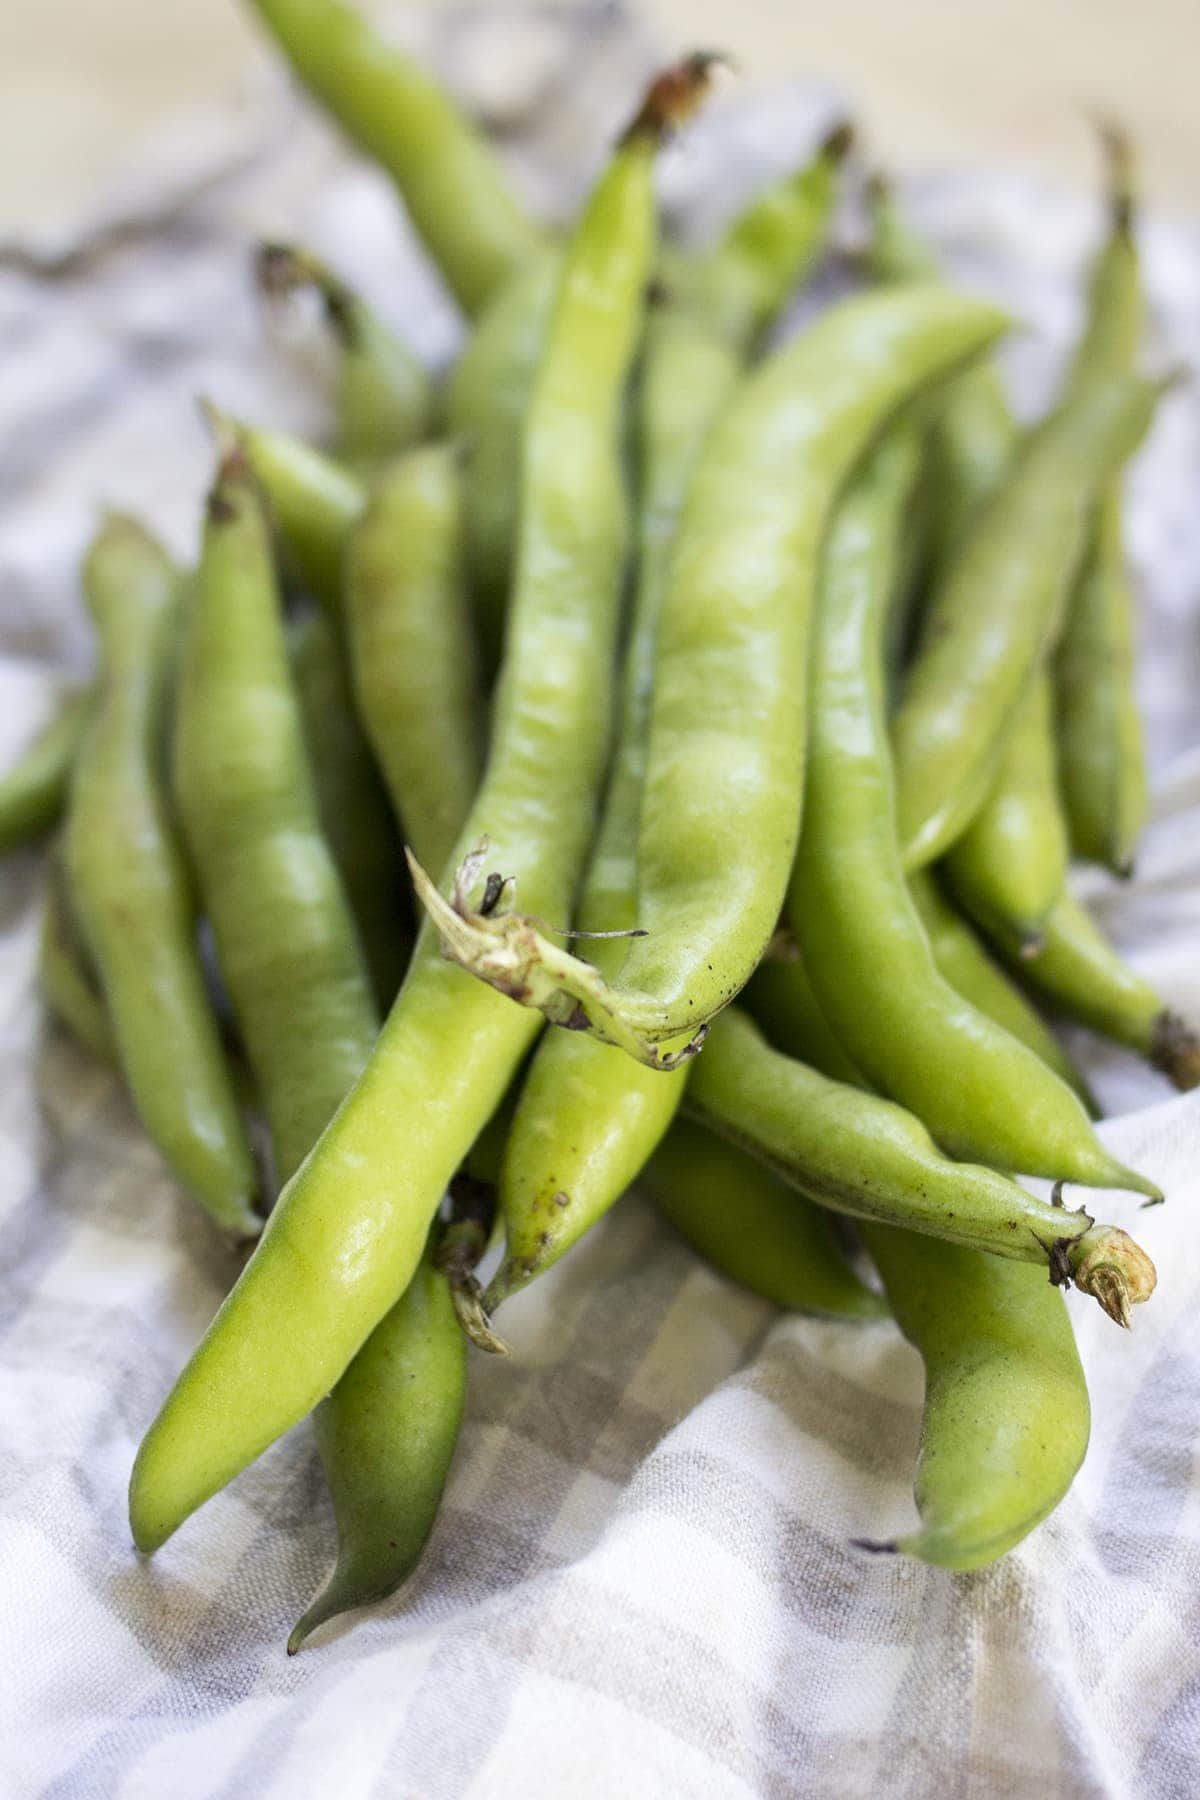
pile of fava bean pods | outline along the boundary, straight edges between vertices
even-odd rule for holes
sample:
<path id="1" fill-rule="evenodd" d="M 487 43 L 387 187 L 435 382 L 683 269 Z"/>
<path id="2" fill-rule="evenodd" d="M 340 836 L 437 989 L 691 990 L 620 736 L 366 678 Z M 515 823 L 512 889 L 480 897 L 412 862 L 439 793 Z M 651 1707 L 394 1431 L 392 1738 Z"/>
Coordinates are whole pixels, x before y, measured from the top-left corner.
<path id="1" fill-rule="evenodd" d="M 429 1537 L 463 1417 L 468 1342 L 502 1352 L 495 1319 L 637 1181 L 703 1258 L 775 1304 L 853 1322 L 892 1316 L 923 1357 L 927 1378 L 915 1530 L 890 1548 L 961 1570 L 1001 1557 L 1057 1506 L 1085 1454 L 1090 1405 L 1061 1289 L 1074 1284 L 1122 1326 L 1155 1288 L 1154 1265 L 1085 1188 L 1163 1197 L 1100 1144 L 1090 1095 L 1045 1016 L 1074 1019 L 1151 1061 L 1181 1088 L 1200 1083 L 1200 1043 L 1102 937 L 1066 885 L 1071 856 L 1129 872 L 1146 803 L 1132 680 L 1133 598 L 1122 555 L 1121 476 L 1166 386 L 1139 371 L 1142 308 L 1130 150 L 1116 130 L 1103 133 L 1110 220 L 1091 262 L 1085 331 L 1049 412 L 1018 426 L 992 356 L 1011 320 L 947 284 L 879 181 L 863 181 L 844 125 L 698 253 L 658 241 L 655 152 L 701 102 L 714 59 L 693 55 L 652 82 L 571 228 L 554 236 L 527 217 L 484 141 L 428 76 L 339 0 L 252 0 L 300 80 L 393 182 L 468 323 L 464 349 L 441 382 L 361 299 L 309 252 L 272 243 L 256 263 L 268 307 L 314 295 L 338 353 L 338 442 L 322 450 L 212 409 L 217 461 L 195 567 L 182 569 L 133 518 L 109 517 L 88 550 L 81 581 L 98 639 L 98 671 L 0 784 L 0 846 L 52 839 L 40 972 L 47 1006 L 89 1051 L 114 1063 L 170 1172 L 226 1233 L 258 1244 L 143 1440 L 131 1478 L 132 1535 L 148 1554 L 288 1429 L 312 1413 L 339 1531 L 336 1567 L 290 1637 L 397 1589 Z M 776 348 L 771 328 L 830 245 L 835 209 L 853 186 L 868 224 L 852 254 L 853 289 Z M 258 1116 L 270 1156 L 252 1155 L 246 1120 Z M 1045 1201 L 1016 1183 L 1018 1173 L 1054 1183 Z"/>

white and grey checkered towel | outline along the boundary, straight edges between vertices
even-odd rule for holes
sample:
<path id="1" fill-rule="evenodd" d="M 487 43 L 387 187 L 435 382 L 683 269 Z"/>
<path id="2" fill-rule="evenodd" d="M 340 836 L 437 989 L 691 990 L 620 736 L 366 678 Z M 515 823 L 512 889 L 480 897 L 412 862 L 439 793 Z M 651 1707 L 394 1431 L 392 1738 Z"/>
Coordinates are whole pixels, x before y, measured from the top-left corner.
<path id="1" fill-rule="evenodd" d="M 1114 1202 L 1159 1263 L 1160 1288 L 1128 1337 L 1070 1297 L 1096 1411 L 1092 1447 L 1070 1497 L 1050 1522 L 994 1570 L 963 1577 L 853 1551 L 852 1535 L 886 1536 L 907 1524 L 921 1392 L 918 1361 L 888 1323 L 862 1328 L 786 1317 L 710 1274 L 634 1196 L 505 1318 L 513 1359 L 473 1358 L 466 1429 L 429 1554 L 405 1593 L 289 1663 L 282 1644 L 332 1558 L 332 1521 L 305 1426 L 209 1504 L 149 1566 L 130 1550 L 124 1495 L 135 1444 L 232 1276 L 230 1259 L 168 1181 L 114 1080 L 43 1022 L 32 975 L 42 872 L 32 857 L 0 868 L 0 1594 L 5 1595 L 0 1715 L 0 1792 L 9 1800 L 383 1800 L 920 1796 L 1190 1800 L 1200 1783 L 1200 1094 L 1178 1099 L 1120 1055 L 1083 1047 L 1109 1112 L 1105 1140 L 1165 1186 L 1170 1203 L 1147 1214 Z M 0 472 L 0 758 L 15 752 L 49 703 L 57 672 L 87 662 L 74 568 L 100 504 L 132 505 L 189 552 L 209 455 L 191 401 L 202 390 L 247 415 L 305 427 L 322 422 L 318 388 L 263 337 L 249 293 L 248 245 L 259 232 L 300 237 L 327 253 L 436 359 L 454 347 L 456 324 L 385 188 L 281 89 L 264 82 L 244 116 L 197 123 L 158 143 L 99 225 L 135 221 L 87 253 L 67 225 L 0 264 L 4 431 Z M 1092 886 L 1103 922 L 1174 1004 L 1200 1018 L 1200 403 L 1186 389 L 1170 399 L 1133 478 L 1133 551 L 1145 593 L 1144 691 L 1156 776 L 1156 816 L 1134 884 Z M 579 189 L 649 62 L 646 41 L 606 7 L 570 16 L 445 15 L 425 41 L 499 125 L 535 198 L 562 208 Z M 1098 208 L 1013 177 L 976 173 L 931 179 L 905 196 L 962 277 L 1004 298 L 1035 327 L 1011 348 L 1013 382 L 1028 407 L 1044 398 L 1078 317 L 1078 272 L 1099 227 Z M 810 87 L 725 100 L 670 157 L 665 186 L 674 211 L 701 228 L 812 140 L 830 104 Z M 1182 225 L 1149 220 L 1144 234 L 1157 358 L 1200 370 L 1200 238 Z"/>

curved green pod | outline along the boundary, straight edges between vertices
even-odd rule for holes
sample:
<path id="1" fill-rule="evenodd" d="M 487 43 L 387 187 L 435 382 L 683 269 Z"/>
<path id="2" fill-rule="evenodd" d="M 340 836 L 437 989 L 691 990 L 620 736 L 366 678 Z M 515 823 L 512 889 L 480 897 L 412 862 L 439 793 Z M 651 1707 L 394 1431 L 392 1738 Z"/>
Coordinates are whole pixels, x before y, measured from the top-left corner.
<path id="1" fill-rule="evenodd" d="M 1200 1086 L 1200 1039 L 1192 1028 L 1165 1004 L 1157 991 L 1123 961 L 1080 903 L 1069 892 L 1064 894 L 1046 921 L 1043 945 L 1037 956 L 1018 963 L 1019 977 L 1053 1008 L 1138 1053 L 1162 1071 L 1183 1091 Z"/>
<path id="2" fill-rule="evenodd" d="M 368 1059 L 378 1024 L 361 946 L 347 897 L 320 823 L 299 704 L 289 668 L 283 619 L 262 499 L 240 447 L 224 455 L 210 496 L 197 582 L 184 635 L 172 744 L 172 789 L 212 928 L 218 961 L 268 1120 L 278 1178 L 287 1182 L 324 1128 Z"/>
<path id="3" fill-rule="evenodd" d="M 192 885 L 170 815 L 160 763 L 181 594 L 180 575 L 160 545 L 133 520 L 116 514 L 108 519 L 90 548 L 84 568 L 84 591 L 101 639 L 99 693 L 74 767 L 64 844 L 71 903 L 105 996 L 120 1064 L 142 1123 L 178 1180 L 225 1230 L 243 1237 L 256 1235 L 262 1224 L 254 1209 L 257 1177 L 205 981 L 196 940 L 197 913 Z"/>
<path id="4" fill-rule="evenodd" d="M 319 1625 L 341 1614 L 389 1597 L 415 1570 L 433 1527 L 461 1426 L 466 1390 L 466 1341 L 457 1320 L 447 1280 L 435 1265 L 436 1230 L 403 1296 L 370 1335 L 331 1394 L 315 1411 L 314 1424 L 337 1521 L 338 1547 L 335 1570 L 288 1637 L 288 1654 L 294 1654 Z"/>
<path id="5" fill-rule="evenodd" d="M 638 1182 L 671 1225 L 719 1272 L 776 1305 L 809 1314 L 862 1320 L 885 1316 L 888 1308 L 877 1293 L 861 1281 L 839 1247 L 828 1213 L 808 1202 L 764 1164 L 690 1120 L 678 1119 L 645 1167 Z"/>
<path id="6" fill-rule="evenodd" d="M 916 1487 L 920 1529 L 891 1543 L 856 1542 L 868 1549 L 898 1551 L 954 1571 L 984 1567 L 1012 1549 L 1060 1504 L 1084 1458 L 1090 1431 L 1089 1398 L 1065 1303 L 1040 1269 L 870 1223 L 861 1230 L 900 1328 L 922 1357 L 926 1381 Z"/>
<path id="7" fill-rule="evenodd" d="M 1147 1255 L 1123 1232 L 1033 1196 L 1010 1179 L 980 1165 L 953 1161 L 940 1152 L 920 1121 L 895 1103 L 833 1081 L 770 1047 L 742 1009 L 733 1007 L 715 1023 L 704 1055 L 696 1060 L 685 1098 L 686 1113 L 761 1158 L 810 1199 L 855 1218 L 897 1226 L 1015 1261 L 1036 1264 L 1062 1286 L 1072 1282 L 1092 1294 L 1117 1322 L 1128 1326 L 1131 1306 L 1150 1298 L 1156 1275 Z"/>
<path id="8" fill-rule="evenodd" d="M 67 695 L 53 716 L 9 769 L 0 776 L 0 856 L 43 839 L 53 830 L 64 812 L 78 748 L 85 732 L 92 697 L 90 689 L 80 689 Z"/>
<path id="9" fill-rule="evenodd" d="M 254 10 L 276 40 L 297 75 L 356 144 L 381 165 L 395 183 L 413 223 L 458 302 L 473 315 L 542 242 L 542 231 L 527 218 L 486 140 L 449 97 L 400 47 L 377 34 L 360 14 L 342 0 L 250 0 Z"/>
<path id="10" fill-rule="evenodd" d="M 1141 441 L 1152 419 L 1161 387 L 1127 376 L 1069 399 L 1024 440 L 1005 477 L 982 505 L 931 593 L 915 655 L 909 665 L 893 724 L 901 849 L 908 869 L 931 863 L 959 837 L 987 797 L 1032 671 L 1044 660 L 1060 631 L 1071 583 L 1084 552 L 1091 509 L 1100 492 Z"/>
<path id="11" fill-rule="evenodd" d="M 435 412 L 431 376 L 413 351 L 348 284 L 311 252 L 276 243 L 264 243 L 258 250 L 257 267 L 260 286 L 272 300 L 309 286 L 318 294 L 339 353 L 335 390 L 337 422 L 337 456 L 363 478 L 369 478 L 383 461 L 414 445 L 429 432 Z"/>

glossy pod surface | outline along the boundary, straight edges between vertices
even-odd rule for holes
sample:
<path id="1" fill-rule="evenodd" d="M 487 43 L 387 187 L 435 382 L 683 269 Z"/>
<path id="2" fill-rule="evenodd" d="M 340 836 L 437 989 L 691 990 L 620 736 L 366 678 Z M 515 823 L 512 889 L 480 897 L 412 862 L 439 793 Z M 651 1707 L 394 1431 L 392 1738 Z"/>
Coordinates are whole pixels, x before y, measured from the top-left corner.
<path id="1" fill-rule="evenodd" d="M 983 1567 L 1009 1551 L 1055 1508 L 1067 1491 L 1086 1453 L 1090 1427 L 1089 1399 L 1064 1300 L 1039 1269 L 869 1223 L 861 1229 L 899 1326 L 923 1358 L 926 1380 L 916 1492 L 921 1529 L 895 1543 L 870 1547 L 901 1551 L 951 1570 Z"/>
<path id="2" fill-rule="evenodd" d="M 172 754 L 174 794 L 216 943 L 217 957 L 262 1098 L 280 1182 L 289 1180 L 361 1071 L 373 1043 L 378 1020 L 348 899 L 320 824 L 298 700 L 292 681 L 261 496 L 240 450 L 224 460 L 210 497 L 199 574 L 185 632 Z"/>
<path id="3" fill-rule="evenodd" d="M 685 1104 L 688 1114 L 760 1156 L 811 1199 L 850 1215 L 895 1224 L 1019 1260 L 1047 1263 L 1054 1240 L 1083 1234 L 1087 1215 L 1064 1211 L 1036 1199 L 1007 1177 L 977 1165 L 953 1162 L 938 1150 L 921 1122 L 894 1103 L 834 1081 L 770 1047 L 739 1007 L 714 1024 L 709 1043 L 691 1073 Z"/>
<path id="4" fill-rule="evenodd" d="M 150 1429 L 135 1466 L 129 1501 L 136 1540 L 150 1549 L 329 1392 L 363 1342 L 407 1287 L 422 1253 L 433 1214 L 463 1156 L 499 1104 L 538 1027 L 536 1018 L 444 961 L 427 932 L 366 1069 L 276 1206 L 269 1231 Z M 526 431 L 516 588 L 487 774 L 461 843 L 464 852 L 486 832 L 503 867 L 520 867 L 528 900 L 549 918 L 565 916 L 587 843 L 608 736 L 609 692 L 627 528 L 618 424 L 654 248 L 653 145 L 639 135 L 621 150 L 594 194 L 575 236 Z"/>
<path id="5" fill-rule="evenodd" d="M 1071 583 L 1084 549 L 1090 508 L 1100 490 L 1137 446 L 1151 421 L 1159 389 L 1130 376 L 1067 402 L 1025 440 L 1006 477 L 977 513 L 932 594 L 893 725 L 899 802 L 899 832 L 906 868 L 922 867 L 944 852 L 962 832 L 985 800 L 1031 673 L 1048 653 L 1059 631 Z"/>
<path id="6" fill-rule="evenodd" d="M 131 520 L 116 515 L 108 520 L 87 556 L 83 584 L 101 641 L 101 686 L 75 768 L 64 847 L 71 902 L 103 989 L 123 1073 L 144 1126 L 177 1178 L 222 1227 L 239 1236 L 253 1236 L 261 1226 L 252 1206 L 258 1183 L 204 978 L 196 941 L 196 908 L 189 875 L 169 817 L 161 761 L 181 586 L 178 573 L 160 546 Z"/>
<path id="7" fill-rule="evenodd" d="M 911 440 L 884 444 L 848 493 L 829 536 L 813 647 L 811 736 L 805 822 L 786 909 L 821 1009 L 852 1062 L 875 1088 L 913 1111 L 947 1153 L 1023 1173 L 1158 1192 L 1117 1165 L 1096 1138 L 1079 1099 L 1029 1049 L 962 997 L 941 975 L 905 883 L 896 838 L 894 789 L 884 707 L 883 628 L 912 447 Z"/>

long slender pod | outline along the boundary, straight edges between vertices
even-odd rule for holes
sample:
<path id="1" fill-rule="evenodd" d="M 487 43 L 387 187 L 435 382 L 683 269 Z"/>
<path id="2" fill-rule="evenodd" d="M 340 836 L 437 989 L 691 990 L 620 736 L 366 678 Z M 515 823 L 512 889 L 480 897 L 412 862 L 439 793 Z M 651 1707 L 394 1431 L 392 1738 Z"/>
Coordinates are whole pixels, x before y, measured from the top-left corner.
<path id="1" fill-rule="evenodd" d="M 110 516 L 94 542 L 84 565 L 84 587 L 102 647 L 100 690 L 74 767 L 64 844 L 71 903 L 102 986 L 123 1073 L 142 1122 L 177 1178 L 223 1228 L 239 1236 L 256 1236 L 261 1223 L 253 1208 L 258 1183 L 198 953 L 195 895 L 169 813 L 161 760 L 182 585 L 178 572 L 160 545 L 130 518 Z"/>
<path id="2" fill-rule="evenodd" d="M 951 1161 L 938 1150 L 920 1121 L 897 1104 L 833 1081 L 770 1047 L 741 1008 L 734 1007 L 714 1025 L 710 1045 L 691 1075 L 684 1102 L 687 1113 L 766 1161 L 810 1199 L 853 1217 L 894 1225 L 998 1256 L 1040 1265 L 1060 1285 L 1072 1282 L 1093 1295 L 1115 1321 L 1128 1326 L 1131 1306 L 1148 1298 L 1155 1284 L 1154 1268 L 1146 1254 L 1122 1231 L 1034 1197 L 1010 1179 L 980 1165 Z"/>
<path id="3" fill-rule="evenodd" d="M 342 0 L 250 0 L 254 10 L 274 36 L 297 75 L 357 145 L 381 165 L 395 183 L 416 228 L 463 309 L 473 315 L 541 243 L 541 231 L 525 216 L 488 144 L 450 98 L 400 47 L 377 34 L 360 14 Z"/>
<path id="4" fill-rule="evenodd" d="M 1141 440 L 1153 417 L 1161 386 L 1129 376 L 1069 398 L 1025 439 L 1002 482 L 981 505 L 932 592 L 893 724 L 899 799 L 899 830 L 906 867 L 922 867 L 943 853 L 965 829 L 987 796 L 1031 674 L 1049 652 L 1060 630 L 1071 584 L 1084 551 L 1092 505 Z"/>
<path id="5" fill-rule="evenodd" d="M 362 1070 L 378 1026 L 362 950 L 346 893 L 321 827 L 298 698 L 292 681 L 264 507 L 243 453 L 237 446 L 223 456 L 209 499 L 199 573 L 185 632 L 173 741 L 173 788 L 226 985 L 268 1120 L 278 1175 L 286 1183 Z"/>

